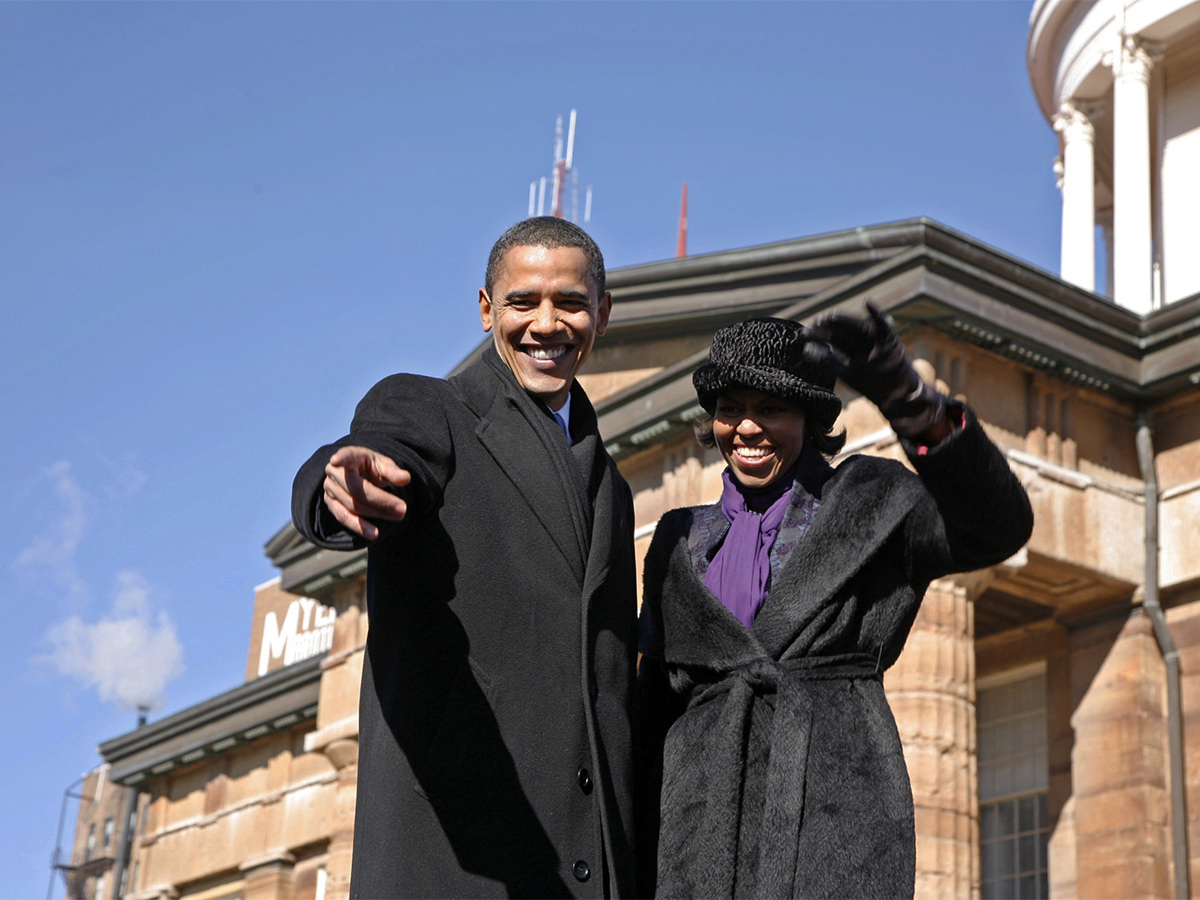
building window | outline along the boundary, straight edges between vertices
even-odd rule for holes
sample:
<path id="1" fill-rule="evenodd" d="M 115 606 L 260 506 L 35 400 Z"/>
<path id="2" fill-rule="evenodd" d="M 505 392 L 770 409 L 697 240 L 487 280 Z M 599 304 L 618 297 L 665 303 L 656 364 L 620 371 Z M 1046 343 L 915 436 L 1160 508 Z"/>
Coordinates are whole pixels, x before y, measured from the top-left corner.
<path id="1" fill-rule="evenodd" d="M 103 847 L 106 851 L 110 847 L 114 830 L 114 820 L 110 817 L 104 822 L 103 837 Z"/>
<path id="2" fill-rule="evenodd" d="M 94 900 L 104 900 L 105 879 L 105 875 L 103 873 L 96 878 L 95 882 L 94 895 L 93 893 Z"/>
<path id="3" fill-rule="evenodd" d="M 325 900 L 327 887 L 327 873 L 325 867 L 321 866 L 317 871 L 316 883 L 315 900 Z"/>
<path id="4" fill-rule="evenodd" d="M 94 851 L 95 841 L 95 823 L 89 825 L 85 846 L 84 863 L 90 860 Z"/>
<path id="5" fill-rule="evenodd" d="M 980 683 L 977 693 L 978 756 L 982 898 L 988 900 L 1043 900 L 1048 897 L 1047 851 L 1050 828 L 1048 812 L 1048 774 L 1046 724 L 1046 684 L 1044 671 L 1026 669 Z"/>

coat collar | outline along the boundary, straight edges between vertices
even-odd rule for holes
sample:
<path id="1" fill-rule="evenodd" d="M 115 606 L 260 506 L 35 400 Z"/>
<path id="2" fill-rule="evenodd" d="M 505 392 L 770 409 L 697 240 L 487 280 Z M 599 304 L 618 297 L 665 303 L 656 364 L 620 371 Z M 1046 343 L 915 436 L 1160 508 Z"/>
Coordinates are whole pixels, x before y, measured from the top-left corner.
<path id="1" fill-rule="evenodd" d="M 798 642 L 807 626 L 822 615 L 829 599 L 854 578 L 902 523 L 923 495 L 923 487 L 918 477 L 895 461 L 857 455 L 843 462 L 825 486 L 822 506 L 809 530 L 790 555 L 771 590 L 775 601 L 765 603 L 752 629 L 771 658 L 780 659 L 804 649 Z"/>
<path id="2" fill-rule="evenodd" d="M 770 554 L 772 585 L 777 580 L 785 560 L 807 531 L 821 505 L 820 499 L 826 482 L 834 471 L 824 457 L 810 446 L 806 448 L 795 471 L 791 496 Z M 716 548 L 731 527 L 718 503 L 694 510 L 692 527 L 688 537 L 688 545 L 695 571 L 703 579 Z"/>
<path id="3" fill-rule="evenodd" d="M 657 627 L 658 639 L 642 650 L 673 663 L 696 664 L 725 671 L 761 656 L 779 660 L 804 651 L 798 639 L 823 612 L 832 596 L 853 578 L 900 525 L 923 493 L 919 478 L 894 461 L 858 456 L 845 460 L 821 485 L 821 506 L 805 535 L 785 562 L 752 628 L 746 629 L 704 585 L 694 566 L 689 540 L 698 519 L 712 514 L 705 508 L 689 511 L 677 522 L 678 534 L 666 536 L 667 570 L 658 603 L 662 610 L 662 623 L 672 622 L 669 634 Z"/>
<path id="4" fill-rule="evenodd" d="M 529 507 L 568 562 L 582 585 L 591 542 L 591 500 L 579 457 L 599 447 L 595 413 L 578 383 L 572 386 L 572 433 L 579 436 L 576 444 L 569 448 L 548 410 L 521 388 L 492 345 L 486 348 L 480 361 L 451 379 L 466 404 L 479 418 L 476 430 L 477 439 L 525 499 Z"/>

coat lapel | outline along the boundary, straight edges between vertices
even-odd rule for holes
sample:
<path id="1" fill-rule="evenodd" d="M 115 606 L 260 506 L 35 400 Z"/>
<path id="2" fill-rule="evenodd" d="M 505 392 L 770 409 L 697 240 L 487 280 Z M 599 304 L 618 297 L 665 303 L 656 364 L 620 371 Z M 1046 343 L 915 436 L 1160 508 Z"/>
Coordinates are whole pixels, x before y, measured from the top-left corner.
<path id="1" fill-rule="evenodd" d="M 829 599 L 857 574 L 899 526 L 922 494 L 919 479 L 897 462 L 869 457 L 852 457 L 837 468 L 823 490 L 822 504 L 809 530 L 786 561 L 751 630 L 773 659 L 780 659 L 799 634 L 825 611 Z"/>
<path id="2" fill-rule="evenodd" d="M 586 478 L 586 490 L 591 514 L 588 524 L 589 547 L 583 594 L 586 606 L 594 593 L 604 582 L 611 567 L 613 552 L 619 541 L 621 530 L 628 527 L 623 509 L 619 509 L 616 503 L 617 492 L 614 475 L 600 437 L 595 413 L 584 391 L 576 386 L 572 399 L 572 432 L 579 437 L 571 448 L 579 475 Z"/>
<path id="3" fill-rule="evenodd" d="M 541 413 L 534 400 L 522 391 L 493 348 L 488 347 L 481 363 L 463 373 L 459 379 L 466 401 L 479 416 L 476 434 L 481 444 L 504 474 L 510 479 L 569 564 L 577 580 L 582 584 L 588 552 L 588 527 L 589 519 L 586 486 L 567 445 L 552 418 Z M 494 389 L 487 391 L 485 381 L 491 381 Z"/>
<path id="4" fill-rule="evenodd" d="M 688 539 L 688 547 L 694 570 L 702 582 L 704 578 L 710 562 L 708 554 L 719 541 L 724 538 L 730 527 L 730 522 L 725 518 L 719 503 L 695 510 Z"/>
<path id="5" fill-rule="evenodd" d="M 764 650 L 757 638 L 736 618 L 704 584 L 701 576 L 695 571 L 685 530 L 675 535 L 665 536 L 669 543 L 664 547 L 667 557 L 659 604 L 662 623 L 671 622 L 671 629 L 656 627 L 660 646 L 644 647 L 644 651 L 677 665 L 694 665 L 721 671 L 729 670 L 764 656 Z"/>
<path id="6" fill-rule="evenodd" d="M 854 456 L 813 486 L 820 492 L 821 504 L 813 521 L 774 579 L 768 596 L 750 629 L 745 628 L 704 585 L 705 554 L 726 523 L 717 505 L 692 509 L 672 542 L 660 603 L 672 625 L 672 634 L 663 636 L 665 658 L 674 663 L 709 665 L 719 659 L 718 668 L 733 667 L 743 661 L 764 655 L 777 661 L 795 652 L 794 639 L 820 617 L 835 612 L 827 602 L 854 576 L 896 530 L 922 494 L 919 478 L 894 461 Z"/>

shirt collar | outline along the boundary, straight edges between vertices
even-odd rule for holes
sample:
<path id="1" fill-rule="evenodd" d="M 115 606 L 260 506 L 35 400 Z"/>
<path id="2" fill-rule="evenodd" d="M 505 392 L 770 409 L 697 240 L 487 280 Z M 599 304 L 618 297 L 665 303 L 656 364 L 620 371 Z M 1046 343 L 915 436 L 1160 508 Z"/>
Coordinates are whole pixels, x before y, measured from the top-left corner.
<path id="1" fill-rule="evenodd" d="M 568 393 L 565 403 L 557 410 L 550 411 L 562 417 L 567 429 L 568 442 L 570 443 L 570 424 L 571 394 Z"/>

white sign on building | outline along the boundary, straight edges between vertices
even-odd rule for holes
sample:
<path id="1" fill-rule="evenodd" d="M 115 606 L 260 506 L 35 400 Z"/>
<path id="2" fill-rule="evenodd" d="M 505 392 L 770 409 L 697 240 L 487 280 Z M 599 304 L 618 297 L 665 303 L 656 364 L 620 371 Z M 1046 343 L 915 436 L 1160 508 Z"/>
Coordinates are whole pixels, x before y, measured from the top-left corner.
<path id="1" fill-rule="evenodd" d="M 332 645 L 336 612 L 333 607 L 326 606 L 311 598 L 303 597 L 291 601 L 288 605 L 281 625 L 276 611 L 265 612 L 257 673 L 260 677 L 270 671 L 272 661 L 282 659 L 283 665 L 290 665 L 316 655 L 329 649 Z"/>

